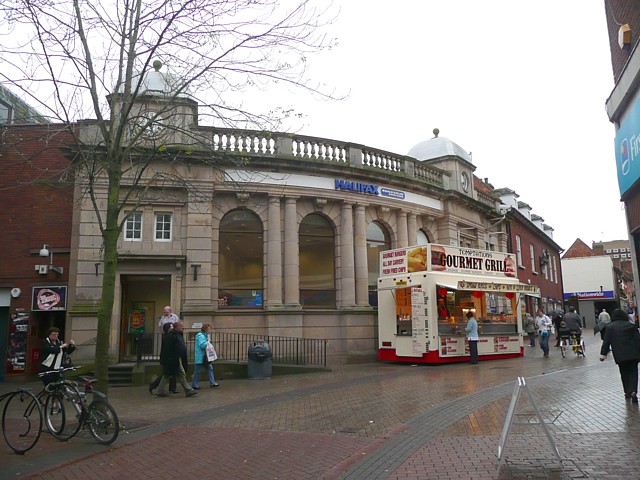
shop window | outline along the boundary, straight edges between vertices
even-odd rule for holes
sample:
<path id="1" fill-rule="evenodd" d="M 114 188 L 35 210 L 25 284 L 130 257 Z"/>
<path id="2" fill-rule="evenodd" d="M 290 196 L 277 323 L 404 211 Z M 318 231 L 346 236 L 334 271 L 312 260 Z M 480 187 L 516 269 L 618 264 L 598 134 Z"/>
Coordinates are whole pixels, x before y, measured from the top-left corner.
<path id="1" fill-rule="evenodd" d="M 218 303 L 221 308 L 261 308 L 263 304 L 263 227 L 260 218 L 248 209 L 238 209 L 227 213 L 220 222 L 219 275 L 218 281 L 219 289 Z"/>
<path id="2" fill-rule="evenodd" d="M 521 243 L 521 239 L 519 235 L 515 235 L 516 243 L 516 251 L 517 261 L 518 267 L 523 268 L 524 268 L 522 253 Z"/>
<path id="3" fill-rule="evenodd" d="M 335 308 L 336 302 L 335 277 L 335 241 L 333 227 L 326 218 L 318 214 L 310 214 L 301 221 L 299 232 L 299 269 L 300 303 L 304 308 Z"/>
<path id="4" fill-rule="evenodd" d="M 391 242 L 389 232 L 379 223 L 374 221 L 367 226 L 367 254 L 368 276 L 369 305 L 378 306 L 377 287 L 377 280 L 380 274 L 380 265 L 379 261 L 381 252 L 387 250 L 391 249 Z"/>
<path id="5" fill-rule="evenodd" d="M 124 228 L 125 232 L 125 240 L 130 241 L 142 241 L 142 212 L 136 212 L 128 214 L 128 218 L 126 219 Z"/>
<path id="6" fill-rule="evenodd" d="M 510 292 L 463 291 L 444 286 L 436 286 L 439 335 L 462 334 L 466 325 L 467 320 L 466 315 L 468 311 L 473 311 L 479 323 L 479 333 L 517 333 L 516 295 Z"/>
<path id="7" fill-rule="evenodd" d="M 155 231 L 154 233 L 156 241 L 170 241 L 172 238 L 172 213 L 155 213 Z"/>

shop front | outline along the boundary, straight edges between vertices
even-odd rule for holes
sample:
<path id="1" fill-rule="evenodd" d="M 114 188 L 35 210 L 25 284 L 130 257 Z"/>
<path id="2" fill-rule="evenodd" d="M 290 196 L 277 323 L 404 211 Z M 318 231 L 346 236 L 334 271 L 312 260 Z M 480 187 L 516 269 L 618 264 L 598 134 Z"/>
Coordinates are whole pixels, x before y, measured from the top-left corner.
<path id="1" fill-rule="evenodd" d="M 525 295 L 540 295 L 537 286 L 519 283 L 515 275 L 515 255 L 491 251 L 438 245 L 426 245 L 386 251 L 380 255 L 381 275 L 378 280 L 379 348 L 379 360 L 430 364 L 469 361 L 469 350 L 465 329 L 468 312 L 472 311 L 479 324 L 479 337 L 478 350 L 480 360 L 523 356 L 522 311 L 525 307 Z"/>

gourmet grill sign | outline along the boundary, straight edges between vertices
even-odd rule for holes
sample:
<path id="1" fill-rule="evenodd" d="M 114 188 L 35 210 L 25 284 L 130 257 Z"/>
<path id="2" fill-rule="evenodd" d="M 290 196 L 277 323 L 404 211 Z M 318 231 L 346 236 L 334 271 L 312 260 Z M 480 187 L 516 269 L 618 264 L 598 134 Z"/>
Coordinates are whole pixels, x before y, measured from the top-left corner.
<path id="1" fill-rule="evenodd" d="M 429 257 L 432 271 L 462 272 L 487 275 L 515 277 L 515 263 L 513 255 L 490 251 L 439 245 L 431 245 L 431 254 Z"/>
<path id="2" fill-rule="evenodd" d="M 405 194 L 403 192 L 372 184 L 351 181 L 345 180 L 335 179 L 335 189 L 337 190 L 350 191 L 365 194 L 376 196 L 383 196 L 400 199 L 405 199 Z"/>

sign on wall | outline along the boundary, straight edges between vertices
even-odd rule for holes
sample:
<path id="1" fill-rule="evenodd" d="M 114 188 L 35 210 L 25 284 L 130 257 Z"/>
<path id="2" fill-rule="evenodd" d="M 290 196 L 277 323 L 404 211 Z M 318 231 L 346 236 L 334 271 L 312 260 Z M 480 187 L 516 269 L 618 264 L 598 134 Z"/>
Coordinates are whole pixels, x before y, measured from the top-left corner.
<path id="1" fill-rule="evenodd" d="M 625 120 L 621 123 L 614 140 L 615 148 L 616 167 L 620 193 L 622 196 L 640 177 L 640 100 L 636 100 L 626 116 Z"/>
<path id="2" fill-rule="evenodd" d="M 45 287 L 33 287 L 32 298 L 32 311 L 62 311 L 66 310 L 66 300 L 67 286 L 47 286 Z"/>

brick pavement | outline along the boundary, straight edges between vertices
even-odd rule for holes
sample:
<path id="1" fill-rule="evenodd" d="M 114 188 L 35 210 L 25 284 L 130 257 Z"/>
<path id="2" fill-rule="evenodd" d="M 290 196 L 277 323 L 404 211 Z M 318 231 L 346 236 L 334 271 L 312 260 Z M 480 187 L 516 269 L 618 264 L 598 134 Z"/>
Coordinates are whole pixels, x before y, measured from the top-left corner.
<path id="1" fill-rule="evenodd" d="M 37 447 L 22 458 L 0 450 L 1 478 L 169 478 L 179 475 L 184 478 L 276 479 L 463 478 L 495 478 L 497 446 L 516 377 L 524 375 L 538 406 L 546 412 L 563 412 L 551 428 L 563 458 L 570 459 L 563 468 L 541 459 L 554 458 L 539 427 L 515 426 L 506 451 L 508 464 L 500 470 L 500 478 L 638 478 L 638 408 L 624 403 L 616 367 L 611 360 L 601 365 L 596 359 L 597 340 L 588 339 L 587 359 L 561 358 L 556 348 L 549 359 L 543 359 L 540 349 L 526 349 L 526 358 L 481 363 L 477 367 L 466 364 L 433 367 L 379 364 L 340 367 L 329 373 L 295 375 L 264 380 L 226 380 L 220 389 L 204 390 L 196 397 L 187 399 L 180 395 L 163 398 L 151 397 L 143 386 L 110 390 L 110 397 L 127 429 L 112 447 L 102 447 L 88 438 L 78 438 L 62 444 L 44 433 Z M 177 460 L 167 460 L 167 446 L 177 446 Z"/>

